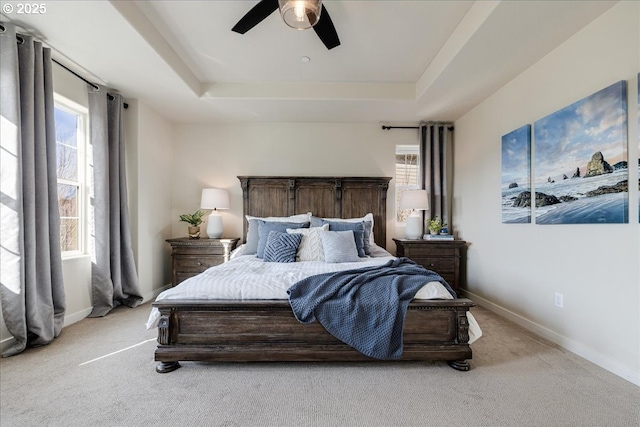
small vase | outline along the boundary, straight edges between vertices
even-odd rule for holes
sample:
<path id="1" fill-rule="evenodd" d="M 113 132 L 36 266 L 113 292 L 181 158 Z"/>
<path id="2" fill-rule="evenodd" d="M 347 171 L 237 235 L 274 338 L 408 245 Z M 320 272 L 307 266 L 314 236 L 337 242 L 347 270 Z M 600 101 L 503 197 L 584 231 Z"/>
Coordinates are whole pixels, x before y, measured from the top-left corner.
<path id="1" fill-rule="evenodd" d="M 194 239 L 199 239 L 200 237 L 200 227 L 198 226 L 189 226 L 188 228 L 188 232 L 189 238 Z"/>

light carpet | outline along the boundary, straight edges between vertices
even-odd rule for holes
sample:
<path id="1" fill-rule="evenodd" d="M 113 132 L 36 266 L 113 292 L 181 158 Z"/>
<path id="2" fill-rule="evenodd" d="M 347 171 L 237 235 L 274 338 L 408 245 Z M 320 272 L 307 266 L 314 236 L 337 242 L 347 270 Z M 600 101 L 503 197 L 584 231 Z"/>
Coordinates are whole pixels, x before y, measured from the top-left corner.
<path id="1" fill-rule="evenodd" d="M 66 328 L 52 344 L 0 361 L 0 423 L 2 427 L 23 426 L 419 426 L 640 426 L 640 388 L 480 307 L 472 309 L 485 335 L 472 346 L 474 352 L 470 372 L 458 372 L 442 362 L 302 363 L 251 363 L 247 364 L 182 362 L 183 368 L 168 374 L 156 374 L 153 358 L 156 331 L 146 331 L 144 325 L 151 306 L 147 304 L 134 309 L 118 308 L 104 318 L 88 318 Z"/>

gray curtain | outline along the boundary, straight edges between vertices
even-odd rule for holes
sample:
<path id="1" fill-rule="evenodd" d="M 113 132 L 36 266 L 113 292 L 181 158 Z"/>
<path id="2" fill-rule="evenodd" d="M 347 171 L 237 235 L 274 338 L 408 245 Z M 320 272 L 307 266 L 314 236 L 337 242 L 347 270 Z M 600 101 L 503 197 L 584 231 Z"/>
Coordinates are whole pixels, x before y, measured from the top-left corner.
<path id="1" fill-rule="evenodd" d="M 453 160 L 453 123 L 436 123 L 428 122 L 420 125 L 420 150 L 421 166 L 422 188 L 427 190 L 429 199 L 429 210 L 426 216 L 432 218 L 437 215 L 451 228 L 452 221 L 451 216 L 452 186 L 451 187 Z"/>
<path id="2" fill-rule="evenodd" d="M 2 219 L 0 285 L 0 297 L 3 317 L 8 330 L 17 342 L 3 353 L 3 357 L 19 354 L 28 346 L 41 346 L 49 343 L 60 334 L 64 322 L 65 304 L 60 242 L 60 222 L 57 197 L 56 149 L 51 58 L 50 50 L 28 36 L 18 35 L 13 24 L 0 22 L 0 69 L 1 97 L 0 108 L 2 137 L 1 142 L 1 215 Z"/>
<path id="3" fill-rule="evenodd" d="M 131 307 L 139 305 L 142 301 L 132 249 L 128 210 L 125 167 L 124 104 L 121 94 L 108 94 L 105 86 L 97 89 L 88 85 L 89 99 L 90 139 L 93 155 L 93 178 L 91 187 L 92 251 L 92 293 L 93 309 L 90 317 L 104 317 L 112 308 L 121 304 Z"/>

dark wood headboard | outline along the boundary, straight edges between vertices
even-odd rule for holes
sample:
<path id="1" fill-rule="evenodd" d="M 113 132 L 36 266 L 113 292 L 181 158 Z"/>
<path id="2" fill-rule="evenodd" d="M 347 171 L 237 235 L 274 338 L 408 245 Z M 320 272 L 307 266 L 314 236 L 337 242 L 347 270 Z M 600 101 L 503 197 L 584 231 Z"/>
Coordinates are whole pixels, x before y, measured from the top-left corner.
<path id="1" fill-rule="evenodd" d="M 243 193 L 243 237 L 246 242 L 248 224 L 244 219 L 244 215 L 261 217 L 274 216 L 288 216 L 310 212 L 317 217 L 352 218 L 361 217 L 372 212 L 374 219 L 374 240 L 379 246 L 386 247 L 386 201 L 390 177 L 295 177 L 273 176 L 239 176 Z"/>

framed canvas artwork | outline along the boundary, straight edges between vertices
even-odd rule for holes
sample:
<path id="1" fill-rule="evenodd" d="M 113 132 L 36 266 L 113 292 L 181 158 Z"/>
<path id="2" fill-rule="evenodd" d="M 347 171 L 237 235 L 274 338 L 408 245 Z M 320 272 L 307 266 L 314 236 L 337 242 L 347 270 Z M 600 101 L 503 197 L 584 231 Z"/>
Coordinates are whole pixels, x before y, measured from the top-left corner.
<path id="1" fill-rule="evenodd" d="M 534 169 L 535 207 L 535 223 L 540 224 L 565 224 L 628 223 L 628 180 L 627 143 L 627 81 L 620 81 L 535 122 L 534 128 L 535 165 Z"/>
<path id="2" fill-rule="evenodd" d="M 502 223 L 531 223 L 531 187 L 530 183 L 531 167 L 531 125 L 525 125 L 502 136 Z"/>

